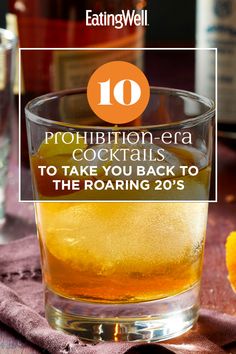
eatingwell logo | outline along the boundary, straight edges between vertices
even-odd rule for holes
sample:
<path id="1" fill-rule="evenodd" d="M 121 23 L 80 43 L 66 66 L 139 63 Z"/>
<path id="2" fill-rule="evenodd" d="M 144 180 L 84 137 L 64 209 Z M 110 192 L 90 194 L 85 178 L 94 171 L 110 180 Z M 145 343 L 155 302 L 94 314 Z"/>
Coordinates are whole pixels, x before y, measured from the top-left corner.
<path id="1" fill-rule="evenodd" d="M 138 12 L 135 11 L 137 10 L 122 10 L 120 13 L 116 14 L 110 14 L 105 11 L 106 12 L 101 12 L 97 14 L 95 12 L 94 14 L 92 10 L 86 10 L 86 25 L 89 26 L 111 26 L 116 28 L 117 29 L 121 29 L 126 26 L 148 26 L 147 14 L 147 10 L 142 10 Z"/>

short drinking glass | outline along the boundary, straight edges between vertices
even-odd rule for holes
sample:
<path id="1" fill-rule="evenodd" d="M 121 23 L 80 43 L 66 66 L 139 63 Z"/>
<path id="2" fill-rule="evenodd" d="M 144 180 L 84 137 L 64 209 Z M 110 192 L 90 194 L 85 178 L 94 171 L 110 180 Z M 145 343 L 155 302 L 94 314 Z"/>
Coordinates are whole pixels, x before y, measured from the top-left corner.
<path id="1" fill-rule="evenodd" d="M 0 225 L 3 224 L 5 217 L 5 207 L 4 209 L 5 201 L 5 189 L 9 148 L 10 131 L 12 116 L 12 90 L 14 63 L 14 56 L 16 43 L 16 39 L 14 35 L 10 32 L 4 29 L 0 29 Z"/>
<path id="2" fill-rule="evenodd" d="M 176 336 L 190 329 L 197 320 L 199 305 L 199 291 L 207 220 L 209 185 L 210 185 L 214 105 L 212 101 L 189 92 L 164 88 L 152 88 L 150 101 L 144 113 L 133 124 L 111 127 L 95 116 L 88 106 L 85 88 L 49 94 L 35 99 L 27 105 L 26 110 L 29 149 L 35 199 L 36 219 L 42 259 L 42 269 L 45 288 L 46 317 L 53 328 L 76 334 L 84 340 L 145 341 L 159 341 Z M 139 134 L 151 132 L 160 146 L 158 138 L 164 131 L 177 132 L 191 131 L 193 140 L 190 148 L 186 148 L 180 143 L 175 146 L 166 144 L 163 148 L 166 160 L 184 163 L 187 167 L 195 163 L 199 168 L 198 179 L 193 182 L 187 175 L 184 183 L 191 184 L 191 195 L 184 195 L 178 199 L 170 192 L 164 197 L 159 193 L 160 198 L 149 196 L 135 198 L 132 193 L 113 202 L 114 192 L 104 193 L 102 201 L 98 199 L 96 193 L 92 193 L 87 201 L 83 188 L 70 194 L 70 199 L 64 196 L 70 192 L 61 191 L 61 197 L 53 191 L 50 185 L 52 177 L 48 176 L 43 180 L 38 177 L 38 165 L 69 164 L 72 149 L 78 147 L 85 151 L 94 145 L 94 134 L 99 131 L 104 133 L 105 139 L 100 149 L 105 147 L 109 139 L 108 134 L 118 130 L 126 135 L 131 131 Z M 69 132 L 73 135 L 88 137 L 87 144 L 82 146 L 81 140 L 63 148 L 60 141 L 54 146 L 45 144 L 45 132 Z M 149 141 L 147 146 L 157 146 Z M 176 177 L 175 182 L 176 186 L 180 178 Z M 121 144 L 120 137 L 115 145 Z"/>

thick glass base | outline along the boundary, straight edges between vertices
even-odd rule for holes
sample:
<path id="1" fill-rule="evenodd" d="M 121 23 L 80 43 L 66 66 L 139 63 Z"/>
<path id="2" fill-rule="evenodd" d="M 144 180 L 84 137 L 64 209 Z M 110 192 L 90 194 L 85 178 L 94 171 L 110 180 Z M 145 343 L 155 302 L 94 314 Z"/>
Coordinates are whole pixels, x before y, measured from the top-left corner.
<path id="1" fill-rule="evenodd" d="M 81 302 L 70 300 L 54 294 L 50 290 L 46 289 L 46 317 L 50 325 L 55 329 L 76 335 L 81 339 L 87 341 L 144 341 L 148 342 L 155 341 L 160 341 L 175 337 L 189 330 L 197 322 L 199 303 L 199 283 L 190 289 L 178 295 L 163 299 L 149 302 L 126 304 L 102 304 Z"/>

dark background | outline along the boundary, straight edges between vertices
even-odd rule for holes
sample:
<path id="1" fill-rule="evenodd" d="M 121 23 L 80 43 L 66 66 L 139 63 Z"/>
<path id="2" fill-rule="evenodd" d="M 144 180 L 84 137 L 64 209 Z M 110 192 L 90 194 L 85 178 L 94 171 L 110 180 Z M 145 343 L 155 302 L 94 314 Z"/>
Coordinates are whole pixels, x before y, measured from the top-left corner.
<path id="1" fill-rule="evenodd" d="M 169 45 L 173 44 L 178 45 L 182 44 L 184 46 L 192 45 L 194 43 L 195 31 L 195 6 L 196 0 L 147 0 L 148 4 L 149 27 L 147 30 L 147 45 Z M 5 27 L 5 15 L 7 11 L 7 0 L 0 0 L 0 27 Z"/>
<path id="2" fill-rule="evenodd" d="M 7 9 L 7 0 L 0 0 L 0 26 L 1 28 L 5 28 L 5 16 Z"/>
<path id="3" fill-rule="evenodd" d="M 166 44 L 171 46 L 172 43 L 176 45 L 181 44 L 185 46 L 194 44 L 195 34 L 195 21 L 196 13 L 195 9 L 196 5 L 196 0 L 147 0 L 148 4 L 149 27 L 147 31 L 147 44 Z"/>

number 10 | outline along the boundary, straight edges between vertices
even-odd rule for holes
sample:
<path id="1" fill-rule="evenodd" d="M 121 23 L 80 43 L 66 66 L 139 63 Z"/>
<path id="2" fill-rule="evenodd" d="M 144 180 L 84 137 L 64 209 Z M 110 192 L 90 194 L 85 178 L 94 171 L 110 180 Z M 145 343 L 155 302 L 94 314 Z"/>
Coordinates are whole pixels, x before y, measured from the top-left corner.
<path id="1" fill-rule="evenodd" d="M 118 81 L 115 86 L 113 92 L 114 97 L 116 101 L 120 104 L 124 106 L 130 106 L 136 104 L 139 100 L 141 96 L 141 91 L 140 87 L 136 81 L 128 79 L 123 79 L 125 80 Z M 104 82 L 99 82 L 100 88 L 100 101 L 98 105 L 102 105 L 107 106 L 112 105 L 111 100 L 111 88 L 110 79 Z M 124 98 L 124 84 L 127 82 L 131 83 L 130 84 L 130 101 L 129 103 L 125 103 Z"/>

